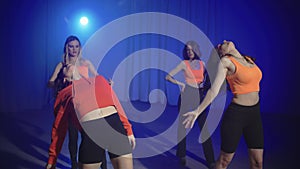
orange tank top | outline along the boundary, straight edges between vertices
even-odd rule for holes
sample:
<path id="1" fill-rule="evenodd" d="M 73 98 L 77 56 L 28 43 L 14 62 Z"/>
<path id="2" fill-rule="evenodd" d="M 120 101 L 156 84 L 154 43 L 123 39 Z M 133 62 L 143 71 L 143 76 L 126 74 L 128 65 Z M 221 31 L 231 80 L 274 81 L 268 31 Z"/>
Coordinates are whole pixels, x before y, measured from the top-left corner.
<path id="1" fill-rule="evenodd" d="M 186 63 L 186 68 L 187 68 L 185 72 L 184 70 L 184 74 L 186 82 L 186 83 L 191 84 L 195 84 L 195 83 L 199 84 L 203 82 L 204 76 L 204 67 L 203 62 L 199 60 L 199 65 L 200 65 L 199 69 L 192 69 L 188 60 L 184 60 L 185 65 Z"/>
<path id="2" fill-rule="evenodd" d="M 232 57 L 228 57 L 232 62 L 235 66 L 236 69 L 234 74 L 230 75 L 229 74 L 226 78 L 230 86 L 230 88 L 233 94 L 244 94 L 259 91 L 260 89 L 259 84 L 262 78 L 262 73 L 260 69 L 256 66 L 252 67 L 248 67 L 243 65 L 236 60 Z"/>
<path id="3" fill-rule="evenodd" d="M 89 71 L 88 67 L 84 65 L 80 65 L 79 67 L 78 65 L 78 70 L 81 76 L 85 76 L 83 77 L 87 78 L 89 77 Z"/>

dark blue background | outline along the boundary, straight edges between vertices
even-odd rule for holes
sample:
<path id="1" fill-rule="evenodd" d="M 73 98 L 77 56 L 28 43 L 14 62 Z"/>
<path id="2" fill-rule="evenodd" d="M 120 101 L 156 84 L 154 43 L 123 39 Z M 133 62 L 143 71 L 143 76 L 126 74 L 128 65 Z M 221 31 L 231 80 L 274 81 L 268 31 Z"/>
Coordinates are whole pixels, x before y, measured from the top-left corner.
<path id="1" fill-rule="evenodd" d="M 263 71 L 263 79 L 261 83 L 262 113 L 285 113 L 295 114 L 299 111 L 297 99 L 299 91 L 298 85 L 299 49 L 298 39 L 299 35 L 299 5 L 293 0 L 282 1 L 260 0 L 238 1 L 233 0 L 219 1 L 190 0 L 184 1 L 148 1 L 144 0 L 138 1 L 128 1 L 124 0 L 114 1 L 85 1 L 81 0 L 71 1 L 64 1 L 54 0 L 50 1 L 36 0 L 9 0 L 11 1 L 0 1 L 1 27 L 0 35 L 1 39 L 1 50 L 0 75 L 1 81 L 0 96 L 0 112 L 17 112 L 29 109 L 40 109 L 48 105 L 52 98 L 51 93 L 45 86 L 56 64 L 60 61 L 65 39 L 68 35 L 73 34 L 79 36 L 83 43 L 98 29 L 113 20 L 126 15 L 141 12 L 164 12 L 179 16 L 195 24 L 209 37 L 213 44 L 219 43 L 224 39 L 233 40 L 239 50 L 243 53 L 257 58 L 257 63 Z M 73 24 L 82 11 L 90 15 L 90 29 L 80 30 L 77 25 Z M 207 16 L 196 15 L 205 9 Z"/>
<path id="2" fill-rule="evenodd" d="M 126 15 L 141 12 L 160 12 L 169 13 L 181 17 L 198 26 L 209 38 L 213 44 L 218 44 L 224 39 L 233 40 L 239 50 L 243 53 L 257 58 L 257 63 L 263 71 L 263 78 L 261 84 L 261 105 L 265 136 L 265 168 L 297 168 L 299 138 L 296 132 L 299 125 L 299 88 L 298 84 L 299 72 L 299 5 L 296 0 L 171 0 L 1 0 L 0 5 L 0 59 L 0 138 L 1 142 L 0 151 L 0 168 L 40 168 L 45 165 L 50 141 L 51 128 L 54 116 L 51 109 L 53 101 L 51 90 L 46 88 L 46 84 L 56 64 L 62 59 L 63 45 L 67 36 L 74 34 L 78 36 L 84 44 L 95 31 L 112 21 Z M 116 57 L 105 57 L 99 73 L 109 77 L 118 63 L 113 62 L 137 50 L 149 47 L 156 47 L 165 49 L 174 53 L 182 50 L 169 44 L 167 49 L 154 42 L 153 46 L 130 46 L 130 51 L 126 46 L 126 40 L 145 38 L 151 38 L 160 41 L 163 37 L 156 35 L 141 35 L 126 39 L 115 46 L 107 55 Z M 169 105 L 167 112 L 153 123 L 141 124 L 132 123 L 136 136 L 152 135 L 153 132 L 161 132 L 173 122 L 177 108 Z M 147 159 L 137 159 L 145 166 L 167 166 L 171 168 L 178 168 L 174 154 L 167 152 L 156 157 Z M 233 161 L 233 166 L 247 166 L 248 155 L 245 144 L 241 144 Z M 80 29 L 77 24 L 79 15 L 86 12 L 90 19 L 90 29 Z M 189 145 L 195 145 L 189 150 L 187 155 L 198 161 L 204 161 L 198 155 L 198 141 L 190 139 Z M 213 136 L 216 156 L 220 145 L 219 128 Z M 138 74 L 145 75 L 155 72 L 159 78 L 163 78 L 165 74 L 156 70 L 147 70 Z M 68 156 L 61 155 L 58 167 L 65 168 L 64 164 L 69 162 Z M 133 102 L 137 109 L 144 110 L 150 105 L 139 102 Z M 167 42 L 178 43 L 176 40 L 169 38 Z M 67 148 L 63 150 L 64 154 L 68 154 Z M 193 134 L 191 138 L 199 137 Z M 197 156 L 191 150 L 197 151 Z M 198 128 L 193 128 L 198 132 Z"/>

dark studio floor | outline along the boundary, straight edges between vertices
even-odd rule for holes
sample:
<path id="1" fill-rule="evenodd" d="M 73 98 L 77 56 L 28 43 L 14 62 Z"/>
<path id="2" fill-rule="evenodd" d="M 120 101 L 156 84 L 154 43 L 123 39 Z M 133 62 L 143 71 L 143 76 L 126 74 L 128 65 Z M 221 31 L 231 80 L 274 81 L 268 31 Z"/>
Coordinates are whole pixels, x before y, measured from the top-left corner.
<path id="1" fill-rule="evenodd" d="M 47 153 L 50 140 L 50 132 L 53 119 L 53 115 L 51 110 L 45 108 L 44 110 L 32 110 L 15 113 L 2 113 L 1 122 L 0 139 L 1 143 L 0 150 L 0 169 L 39 169 L 44 167 L 47 160 Z M 264 168 L 269 169 L 295 169 L 300 168 L 296 164 L 299 139 L 297 137 L 299 116 L 286 115 L 282 114 L 262 113 L 264 126 L 265 140 Z M 159 155 L 145 158 L 134 158 L 134 168 L 139 169 L 179 169 L 184 168 L 179 166 L 175 153 L 175 147 Z M 187 169 L 197 169 L 206 168 L 201 145 L 197 141 L 199 134 L 198 127 L 194 126 L 187 139 Z M 243 139 L 242 139 L 236 152 L 236 154 L 229 168 L 232 169 L 248 169 L 248 158 L 247 149 Z M 143 135 L 151 135 L 170 123 L 167 119 L 173 119 L 165 116 L 154 125 L 149 124 L 142 126 L 136 126 L 133 124 L 134 131 L 136 136 Z M 57 168 L 70 168 L 69 155 L 67 147 L 66 140 L 59 158 Z M 215 157 L 217 158 L 220 151 L 220 145 L 219 128 L 217 128 L 212 137 L 214 146 Z M 168 115 L 176 113 L 177 108 L 174 106 L 169 106 L 164 113 Z M 136 103 L 138 106 L 143 107 L 145 103 Z M 108 161 L 109 168 L 112 168 L 110 161 Z"/>

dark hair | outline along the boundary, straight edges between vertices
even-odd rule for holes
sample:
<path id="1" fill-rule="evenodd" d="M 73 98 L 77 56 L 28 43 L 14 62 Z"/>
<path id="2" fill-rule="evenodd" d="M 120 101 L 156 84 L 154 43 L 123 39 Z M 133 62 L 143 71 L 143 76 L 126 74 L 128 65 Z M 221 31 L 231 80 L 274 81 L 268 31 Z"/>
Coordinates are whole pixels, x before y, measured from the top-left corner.
<path id="1" fill-rule="evenodd" d="M 66 53 L 66 45 L 70 42 L 75 40 L 79 42 L 79 46 L 81 46 L 81 42 L 80 42 L 79 38 L 73 35 L 72 35 L 68 37 L 67 38 L 64 45 L 64 51 L 62 52 Z"/>
<path id="2" fill-rule="evenodd" d="M 184 49 L 183 50 L 183 56 L 184 60 L 189 60 L 190 58 L 188 56 L 186 52 L 187 46 L 189 45 L 191 46 L 195 56 L 193 59 L 201 60 L 200 59 L 201 55 L 200 48 L 197 42 L 193 41 L 188 41 L 185 45 Z"/>
<path id="3" fill-rule="evenodd" d="M 255 62 L 256 58 L 249 56 L 241 54 L 247 62 L 253 64 L 251 63 Z M 225 54 L 222 56 L 230 56 L 235 57 L 231 54 Z"/>
<path id="4" fill-rule="evenodd" d="M 223 44 L 221 44 L 221 45 L 216 47 L 216 49 L 218 53 L 218 54 L 220 57 L 221 58 L 224 56 L 230 56 L 234 57 L 232 54 L 228 53 L 222 54 L 221 50 L 220 50 Z M 245 59 L 247 62 L 251 63 L 255 62 L 256 58 L 246 55 L 245 55 L 241 53 L 241 54 Z"/>

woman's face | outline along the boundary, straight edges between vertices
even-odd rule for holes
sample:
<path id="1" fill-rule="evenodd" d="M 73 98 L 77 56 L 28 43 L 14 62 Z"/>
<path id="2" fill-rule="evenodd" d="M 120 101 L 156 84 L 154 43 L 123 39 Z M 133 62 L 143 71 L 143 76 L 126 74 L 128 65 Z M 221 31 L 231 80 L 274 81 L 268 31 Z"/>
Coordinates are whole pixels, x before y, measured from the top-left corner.
<path id="1" fill-rule="evenodd" d="M 195 57 L 192 46 L 188 45 L 186 47 L 186 53 L 189 58 L 192 59 Z"/>
<path id="2" fill-rule="evenodd" d="M 79 54 L 80 50 L 80 46 L 78 41 L 76 40 L 72 40 L 74 41 L 70 41 L 67 45 L 67 50 L 69 54 L 69 56 L 73 57 L 77 57 Z"/>

